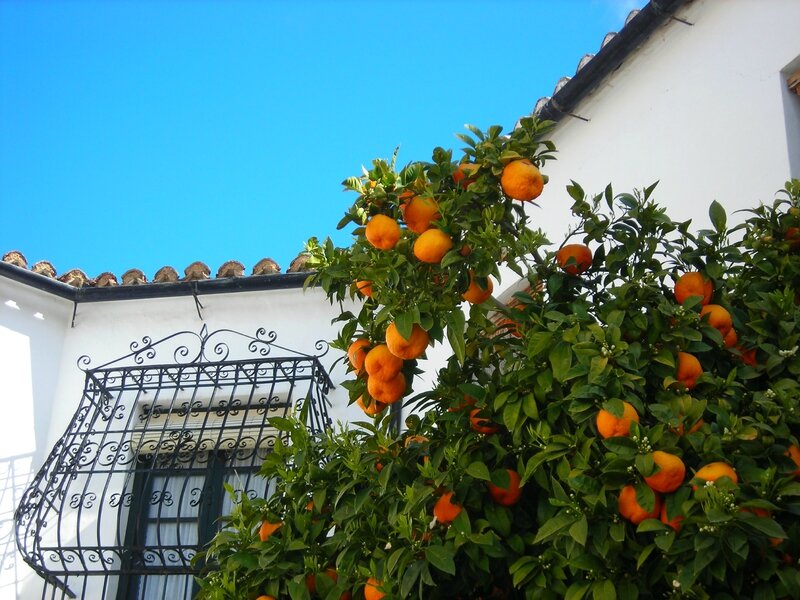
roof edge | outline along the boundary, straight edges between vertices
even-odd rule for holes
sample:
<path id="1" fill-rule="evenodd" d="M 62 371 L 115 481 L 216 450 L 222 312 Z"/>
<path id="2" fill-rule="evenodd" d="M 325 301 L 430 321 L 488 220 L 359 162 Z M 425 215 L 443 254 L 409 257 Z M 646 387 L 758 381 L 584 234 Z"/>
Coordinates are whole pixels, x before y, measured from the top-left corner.
<path id="1" fill-rule="evenodd" d="M 578 103 L 587 96 L 639 46 L 661 25 L 667 20 L 683 5 L 692 0 L 651 0 L 590 60 L 546 102 L 537 115 L 540 119 L 558 122 L 565 116 L 573 112 Z"/>
<path id="2" fill-rule="evenodd" d="M 145 285 L 116 286 L 99 288 L 95 287 L 76 288 L 57 280 L 46 277 L 11 264 L 0 262 L 0 276 L 77 303 L 173 297 L 238 292 L 301 288 L 311 272 L 281 273 L 240 277 L 219 278 L 195 281 L 182 281 L 171 283 L 149 283 Z"/>

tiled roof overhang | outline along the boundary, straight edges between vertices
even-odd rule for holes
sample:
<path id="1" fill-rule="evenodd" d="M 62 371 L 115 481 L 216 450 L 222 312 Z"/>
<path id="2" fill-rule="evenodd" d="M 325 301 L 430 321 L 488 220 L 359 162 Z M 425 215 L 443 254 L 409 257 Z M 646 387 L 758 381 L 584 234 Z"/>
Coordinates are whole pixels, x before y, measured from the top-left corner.
<path id="1" fill-rule="evenodd" d="M 23 268 L 0 261 L 0 276 L 19 282 L 74 302 L 91 302 L 187 296 L 223 293 L 301 288 L 309 275 L 309 272 L 283 273 L 187 281 L 179 281 L 171 283 L 152 283 L 145 285 L 102 287 L 74 287 L 58 280 L 45 277 Z"/>
<path id="2" fill-rule="evenodd" d="M 593 91 L 606 76 L 618 68 L 622 62 L 636 50 L 662 23 L 671 18 L 676 11 L 690 0 L 652 0 L 627 22 L 625 26 L 605 43 L 595 56 L 581 65 L 577 73 L 557 90 L 536 113 L 539 118 L 547 120 L 558 121 L 567 115 L 573 113 L 578 103 Z"/>

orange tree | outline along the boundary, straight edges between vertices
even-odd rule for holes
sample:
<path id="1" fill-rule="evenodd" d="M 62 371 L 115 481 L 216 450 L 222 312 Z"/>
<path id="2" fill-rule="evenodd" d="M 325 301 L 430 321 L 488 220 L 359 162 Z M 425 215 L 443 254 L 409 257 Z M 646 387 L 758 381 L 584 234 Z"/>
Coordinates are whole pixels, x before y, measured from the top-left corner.
<path id="1" fill-rule="evenodd" d="M 714 202 L 709 211 L 712 229 L 692 232 L 689 222 L 674 222 L 652 199 L 654 188 L 615 195 L 610 186 L 593 198 L 573 182 L 563 196 L 577 219 L 567 239 L 556 248 L 529 226 L 525 208 L 547 182 L 539 172 L 555 149 L 545 138 L 550 125 L 525 118 L 507 137 L 497 127 L 462 138 L 468 144 L 460 161 L 437 147 L 430 163 L 373 162 L 373 168 L 344 184 L 359 195 L 339 226 L 355 226 L 353 245 L 344 249 L 309 241 L 315 272 L 309 279 L 337 303 L 356 298 L 356 311 L 342 310 L 336 347 L 349 353 L 348 395 L 371 417 L 357 427 L 311 436 L 300 419 L 272 419 L 287 437 L 266 460 L 261 473 L 277 479 L 277 491 L 267 499 L 241 498 L 207 553 L 201 599 L 322 598 L 767 598 L 800 597 L 800 482 L 798 351 L 800 344 L 800 182 L 789 182 L 773 204 L 756 207 L 745 222 L 729 230 L 724 209 Z M 446 342 L 453 351 L 430 389 L 412 391 L 426 345 Z M 512 272 L 528 282 L 505 306 L 490 297 L 490 282 Z M 389 427 L 387 405 L 400 401 L 413 411 L 402 434 Z"/>

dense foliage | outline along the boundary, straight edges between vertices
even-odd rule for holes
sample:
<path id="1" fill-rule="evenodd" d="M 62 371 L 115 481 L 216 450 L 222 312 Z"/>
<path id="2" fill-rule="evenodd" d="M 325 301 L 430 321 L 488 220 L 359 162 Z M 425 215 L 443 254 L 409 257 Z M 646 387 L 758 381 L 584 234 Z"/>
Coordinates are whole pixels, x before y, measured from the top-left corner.
<path id="1" fill-rule="evenodd" d="M 564 195 L 577 219 L 569 239 L 555 249 L 541 232 L 529 229 L 523 202 L 512 199 L 504 173 L 507 165 L 525 159 L 542 168 L 553 152 L 547 124 L 525 119 L 506 137 L 496 128 L 461 137 L 468 145 L 459 163 L 438 147 L 430 163 L 413 163 L 398 171 L 393 162 L 375 161 L 371 170 L 344 183 L 359 196 L 339 226 L 355 225 L 353 245 L 343 249 L 311 241 L 309 248 L 318 270 L 308 283 L 321 286 L 332 301 L 345 301 L 368 289 L 357 313 L 343 311 L 341 335 L 332 345 L 346 351 L 359 338 L 367 351 L 383 343 L 391 323 L 407 339 L 417 325 L 435 342 L 448 343 L 453 351 L 432 390 L 412 395 L 412 381 L 420 366 L 417 358 L 402 359 L 404 407 L 416 409 L 401 434 L 390 429 L 387 409 L 358 427 L 311 437 L 300 420 L 272 420 L 287 435 L 265 462 L 262 473 L 277 480 L 277 492 L 268 499 L 242 498 L 209 550 L 201 599 L 305 598 L 509 598 L 800 598 L 800 449 L 800 385 L 800 182 L 790 182 L 773 203 L 750 211 L 745 222 L 730 229 L 722 205 L 712 203 L 709 213 L 713 229 L 693 232 L 689 222 L 673 222 L 654 200 L 654 188 L 615 195 L 610 186 L 593 198 L 573 182 Z M 393 245 L 381 249 L 366 237 L 366 226 L 376 214 L 404 224 L 413 197 L 435 201 L 434 218 L 426 225 L 447 235 L 452 243 L 439 262 L 422 262 L 413 249 L 423 234 L 403 226 Z M 485 291 L 488 277 L 509 276 L 510 269 L 527 282 L 505 306 L 493 299 L 461 304 L 473 280 Z M 368 382 L 378 371 L 365 372 L 354 351 L 346 388 L 370 413 L 386 407 L 372 399 Z M 270 535 L 260 535 L 263 523 L 276 523 Z M 558 192 L 548 190 L 548 202 L 560 202 Z M 583 244 L 593 249 L 587 264 Z"/>

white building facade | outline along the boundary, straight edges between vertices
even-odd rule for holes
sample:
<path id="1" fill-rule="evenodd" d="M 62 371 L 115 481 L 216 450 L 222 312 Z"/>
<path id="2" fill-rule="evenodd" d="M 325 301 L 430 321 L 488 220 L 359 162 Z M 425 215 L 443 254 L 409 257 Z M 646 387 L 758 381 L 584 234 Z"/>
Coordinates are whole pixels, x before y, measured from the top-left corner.
<path id="1" fill-rule="evenodd" d="M 265 419 L 309 405 L 313 427 L 362 418 L 359 409 L 348 407 L 340 352 L 328 351 L 317 341 L 333 339 L 339 332 L 331 321 L 340 309 L 329 304 L 319 289 L 302 290 L 305 273 L 196 277 L 188 271 L 182 280 L 104 287 L 70 279 L 71 286 L 31 270 L 10 253 L 0 267 L 0 399 L 7 409 L 0 423 L 0 598 L 190 598 L 192 586 L 181 547 L 195 547 L 203 541 L 194 531 L 213 531 L 213 512 L 224 512 L 226 500 L 216 497 L 206 506 L 198 499 L 205 488 L 227 482 L 253 493 L 267 493 L 252 483 L 253 466 L 275 437 Z M 536 114 L 559 122 L 552 136 L 560 158 L 547 164 L 548 186 L 529 216 L 555 240 L 565 232 L 571 217 L 565 186 L 575 179 L 589 192 L 601 192 L 610 181 L 619 193 L 660 181 L 655 195 L 675 219 L 693 219 L 699 228 L 707 224 L 707 205 L 716 198 L 731 213 L 770 199 L 788 177 L 800 177 L 800 95 L 790 82 L 800 68 L 800 3 L 796 0 L 659 0 L 641 10 L 568 80 L 560 81 L 554 95 L 537 103 Z M 447 348 L 435 348 L 428 365 L 439 364 Z"/>

